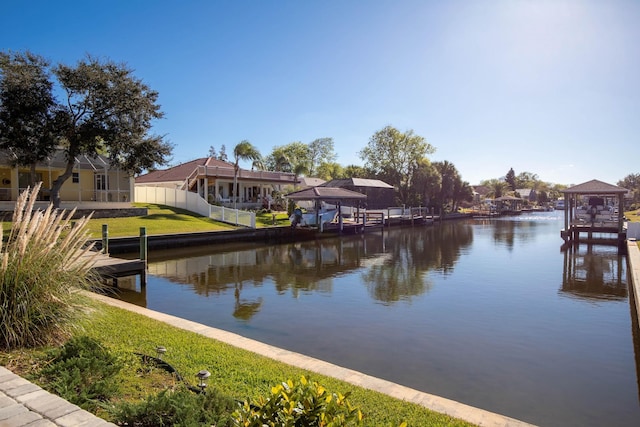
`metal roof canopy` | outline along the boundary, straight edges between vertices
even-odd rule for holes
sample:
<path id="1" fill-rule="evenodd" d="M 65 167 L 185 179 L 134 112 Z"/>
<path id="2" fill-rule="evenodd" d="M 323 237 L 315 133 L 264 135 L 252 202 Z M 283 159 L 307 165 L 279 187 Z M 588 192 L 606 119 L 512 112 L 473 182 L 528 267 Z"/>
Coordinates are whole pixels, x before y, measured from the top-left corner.
<path id="1" fill-rule="evenodd" d="M 366 195 L 353 191 L 336 187 L 313 187 L 289 193 L 284 196 L 292 200 L 314 200 L 318 201 L 329 200 L 362 200 L 367 199 Z"/>
<path id="2" fill-rule="evenodd" d="M 326 187 L 334 187 L 343 188 L 346 186 L 350 185 L 354 187 L 361 187 L 378 188 L 393 189 L 394 187 L 380 180 L 374 179 L 352 178 L 346 179 L 335 179 L 324 183 L 319 186 Z"/>
<path id="3" fill-rule="evenodd" d="M 597 195 L 618 194 L 625 194 L 629 191 L 622 187 L 610 184 L 595 179 L 590 181 L 577 185 L 568 188 L 562 191 L 562 193 L 567 194 Z"/>

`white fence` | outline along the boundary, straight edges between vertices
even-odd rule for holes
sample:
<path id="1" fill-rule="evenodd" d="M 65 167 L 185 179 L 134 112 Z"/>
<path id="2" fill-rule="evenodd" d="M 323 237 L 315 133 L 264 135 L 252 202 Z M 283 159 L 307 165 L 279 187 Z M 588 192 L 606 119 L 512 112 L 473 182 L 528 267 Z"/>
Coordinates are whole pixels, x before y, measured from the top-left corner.
<path id="1" fill-rule="evenodd" d="M 640 222 L 627 222 L 627 238 L 635 238 L 636 240 L 640 240 Z"/>
<path id="2" fill-rule="evenodd" d="M 203 215 L 215 220 L 236 225 L 240 225 L 252 228 L 256 228 L 256 220 L 255 213 L 212 205 L 199 195 L 195 193 L 187 191 L 162 187 L 135 186 L 135 202 L 160 204 L 180 208 Z"/>

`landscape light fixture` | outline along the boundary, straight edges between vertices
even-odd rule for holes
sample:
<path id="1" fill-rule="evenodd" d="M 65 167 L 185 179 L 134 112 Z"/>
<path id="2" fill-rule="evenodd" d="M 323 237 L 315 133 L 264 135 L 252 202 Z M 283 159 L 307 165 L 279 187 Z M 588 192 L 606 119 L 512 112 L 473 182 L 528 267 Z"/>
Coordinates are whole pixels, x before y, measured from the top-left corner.
<path id="1" fill-rule="evenodd" d="M 167 351 L 165 347 L 163 346 L 157 346 L 156 348 L 157 358 L 161 361 L 164 354 Z"/>
<path id="2" fill-rule="evenodd" d="M 201 370 L 195 375 L 198 379 L 198 386 L 201 390 L 203 393 L 207 385 L 207 381 L 211 374 L 208 370 Z"/>

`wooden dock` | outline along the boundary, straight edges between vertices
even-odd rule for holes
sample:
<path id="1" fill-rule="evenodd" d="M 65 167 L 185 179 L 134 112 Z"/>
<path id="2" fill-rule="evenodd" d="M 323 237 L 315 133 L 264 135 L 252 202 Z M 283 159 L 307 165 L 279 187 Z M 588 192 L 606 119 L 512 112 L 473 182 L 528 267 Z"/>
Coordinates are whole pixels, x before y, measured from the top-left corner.
<path id="1" fill-rule="evenodd" d="M 626 230 L 622 229 L 616 224 L 601 224 L 579 223 L 575 223 L 570 224 L 569 229 L 565 229 L 561 230 L 561 236 L 566 244 L 595 243 L 623 246 L 626 239 Z"/>
<path id="2" fill-rule="evenodd" d="M 127 259 L 112 257 L 106 254 L 100 253 L 98 254 L 93 254 L 94 258 L 93 263 L 92 270 L 105 279 L 112 280 L 116 286 L 117 284 L 117 279 L 121 277 L 140 275 L 141 279 L 141 285 L 146 286 L 146 274 L 147 266 L 145 260 L 137 259 Z"/>

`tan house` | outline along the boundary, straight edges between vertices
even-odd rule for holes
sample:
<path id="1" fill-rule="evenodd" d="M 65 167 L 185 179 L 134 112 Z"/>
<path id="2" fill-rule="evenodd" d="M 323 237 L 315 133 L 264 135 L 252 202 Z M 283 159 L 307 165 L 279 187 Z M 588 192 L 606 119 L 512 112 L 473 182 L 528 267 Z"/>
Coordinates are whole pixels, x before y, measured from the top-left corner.
<path id="1" fill-rule="evenodd" d="M 197 159 L 168 169 L 153 171 L 135 178 L 135 187 L 147 186 L 162 187 L 174 189 L 187 190 L 198 194 L 210 203 L 226 206 L 235 206 L 239 209 L 250 209 L 265 206 L 273 196 L 273 192 L 282 192 L 286 186 L 293 186 L 297 183 L 296 176 L 292 173 L 239 169 L 237 177 L 237 188 L 234 192 L 234 164 L 209 157 Z"/>
<path id="2" fill-rule="evenodd" d="M 131 203 L 133 190 L 133 178 L 127 173 L 118 169 L 111 168 L 108 159 L 102 155 L 92 158 L 85 156 L 76 157 L 72 176 L 62 186 L 60 196 L 62 203 L 76 206 L 80 204 L 95 204 L 123 202 Z M 8 205 L 15 202 L 19 194 L 29 186 L 30 180 L 30 169 L 26 167 L 11 167 L 11 151 L 0 151 L 0 201 Z M 49 191 L 53 182 L 65 171 L 67 161 L 63 150 L 58 150 L 46 160 L 36 165 L 36 181 L 42 181 L 42 188 L 39 194 L 39 201 L 50 201 Z"/>

